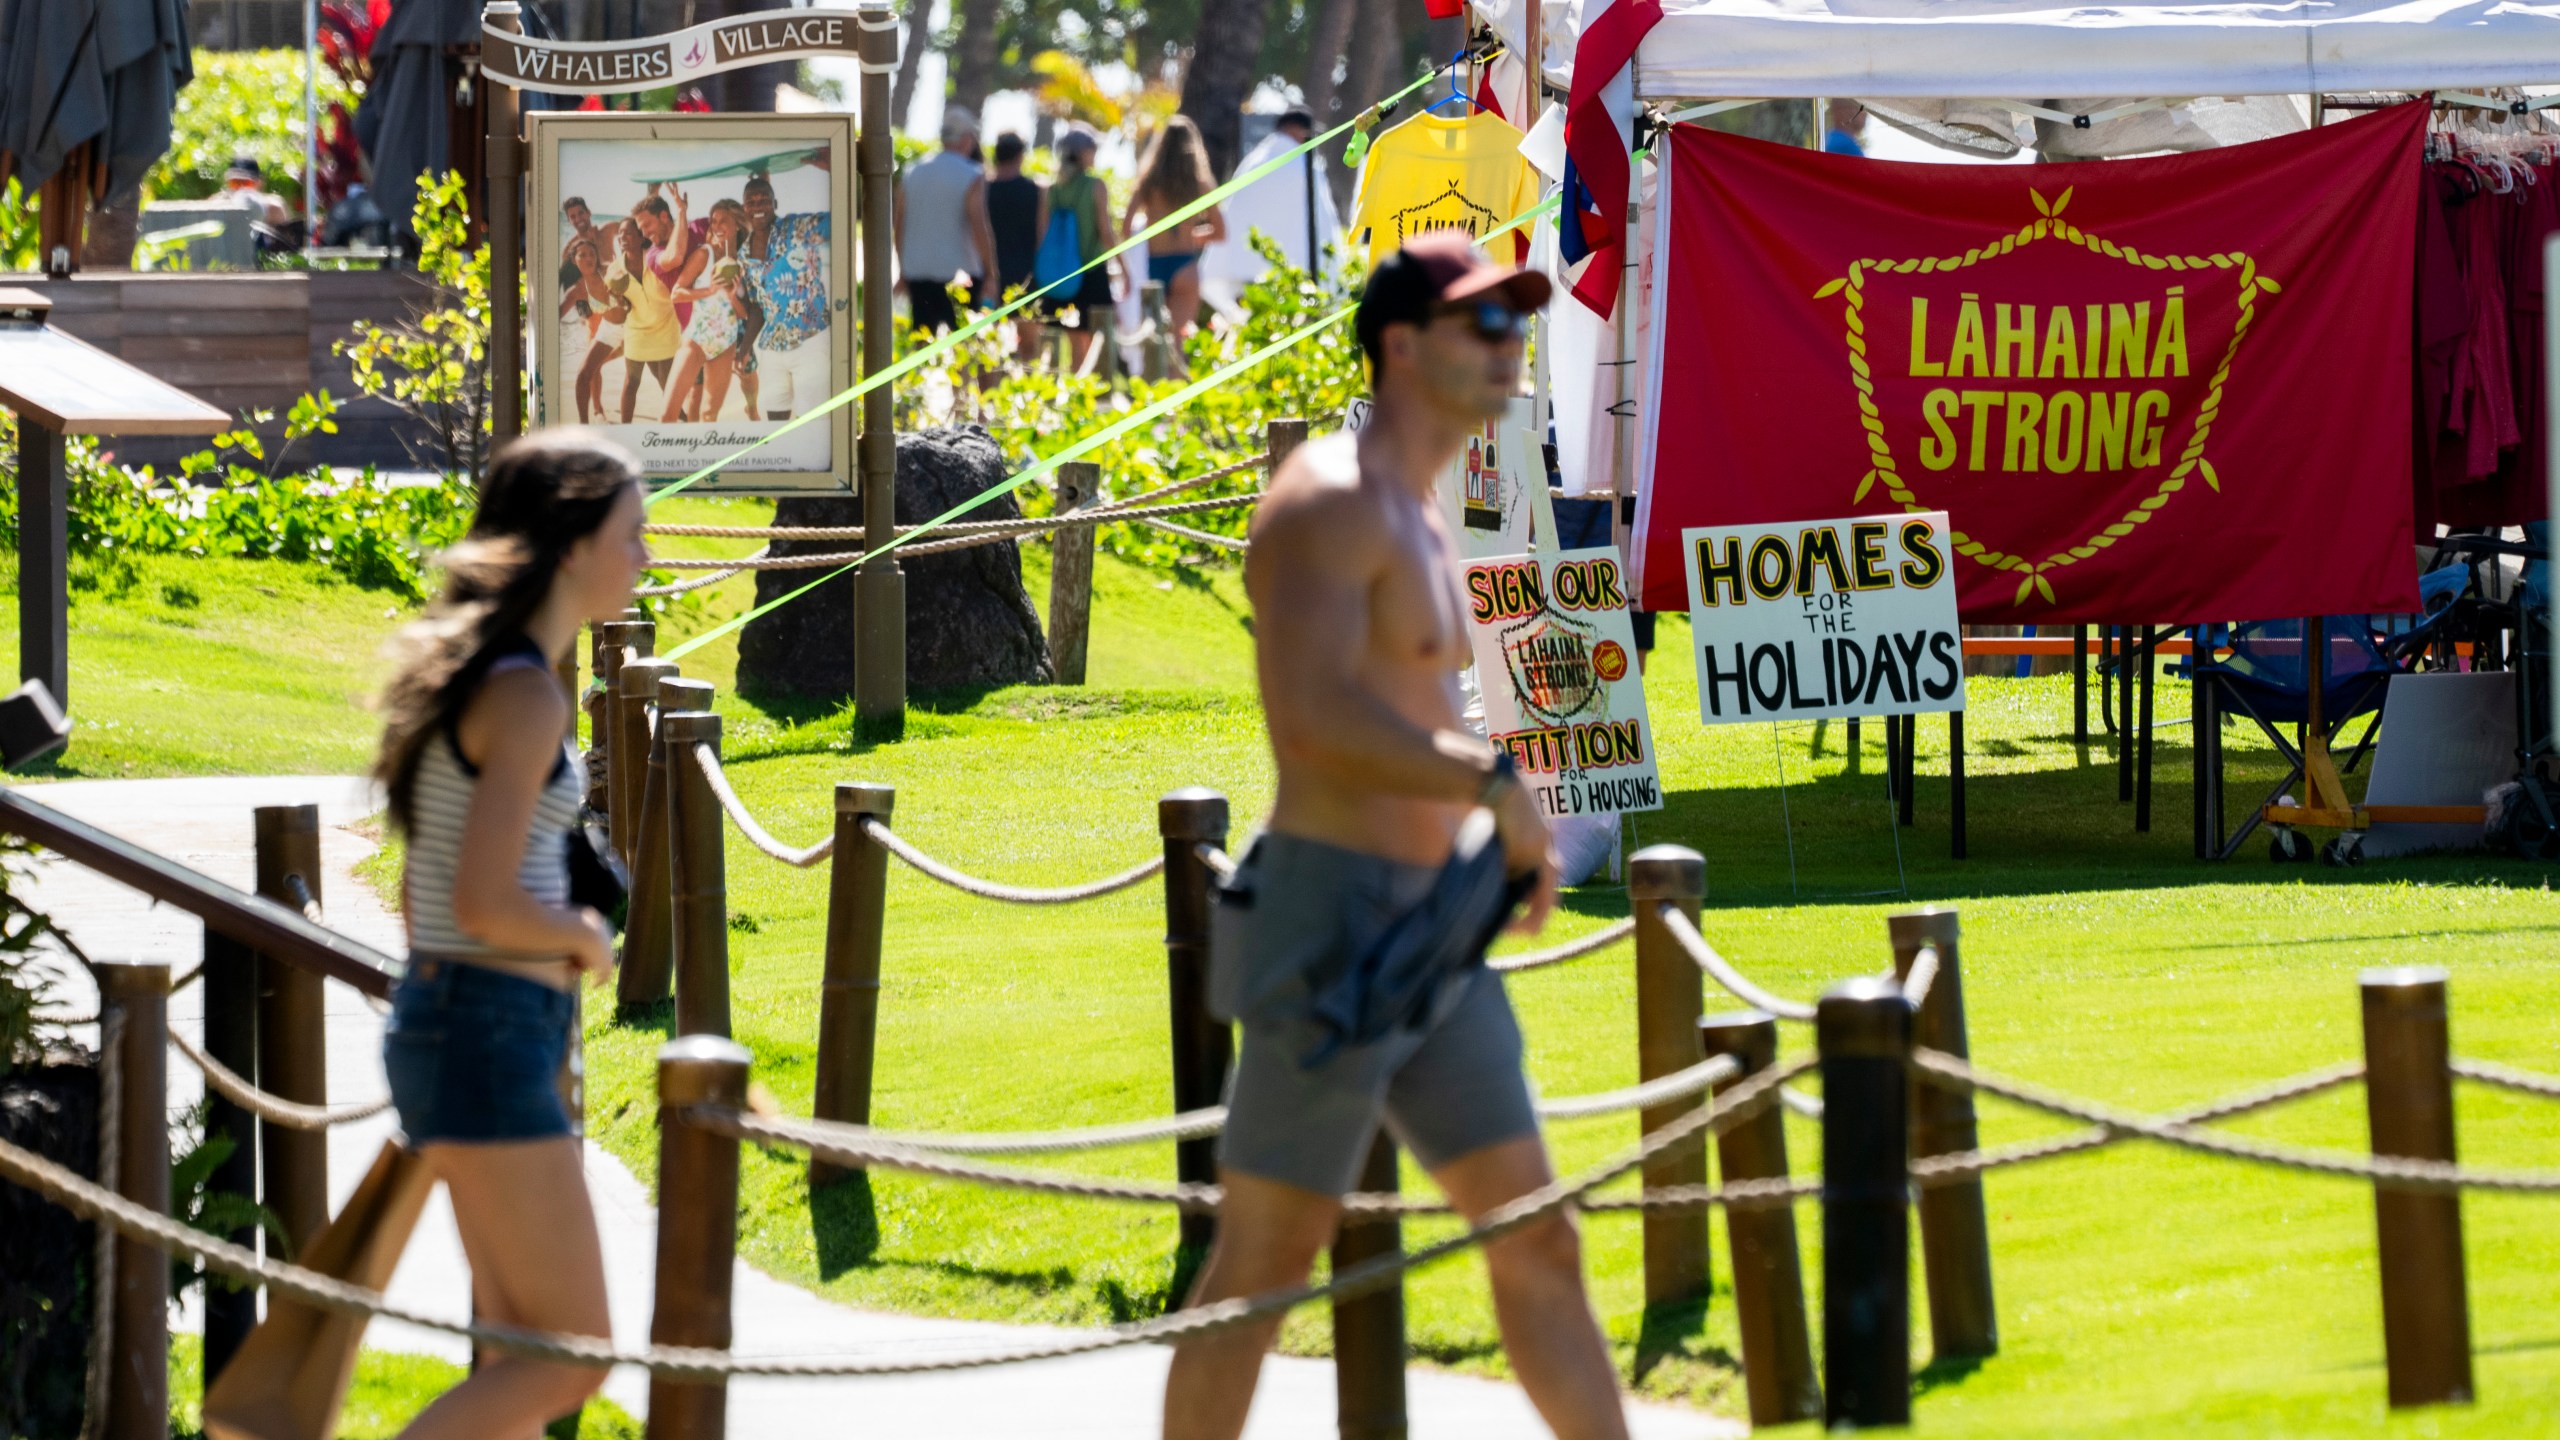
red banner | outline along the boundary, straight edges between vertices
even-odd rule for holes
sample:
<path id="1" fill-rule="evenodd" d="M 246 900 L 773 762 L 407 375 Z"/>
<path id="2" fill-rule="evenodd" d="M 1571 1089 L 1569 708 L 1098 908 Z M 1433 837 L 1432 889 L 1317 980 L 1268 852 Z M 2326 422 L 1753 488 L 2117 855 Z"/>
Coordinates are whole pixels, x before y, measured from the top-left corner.
<path id="1" fill-rule="evenodd" d="M 2021 167 L 1883 163 L 1790 148 L 1682 126 L 1664 144 L 1668 195 L 1649 483 L 1639 525 L 1645 608 L 1686 610 L 1681 529 L 1899 510 L 1951 512 L 1963 618 L 1981 622 L 2193 623 L 2416 609 L 2410 490 L 2411 285 L 2425 105 L 2413 104 L 2318 130 L 2213 152 L 2149 159 Z"/>

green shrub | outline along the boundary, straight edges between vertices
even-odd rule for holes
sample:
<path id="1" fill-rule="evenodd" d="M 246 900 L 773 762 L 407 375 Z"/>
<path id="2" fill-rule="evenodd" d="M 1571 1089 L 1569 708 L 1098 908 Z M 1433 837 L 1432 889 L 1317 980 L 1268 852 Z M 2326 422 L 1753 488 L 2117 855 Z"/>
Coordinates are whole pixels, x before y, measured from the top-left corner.
<path id="1" fill-rule="evenodd" d="M 194 54 L 195 79 L 176 95 L 170 148 L 146 176 L 145 189 L 149 198 L 192 199 L 209 197 L 220 189 L 222 173 L 236 155 L 254 156 L 263 170 L 264 187 L 299 209 L 304 165 L 303 57 L 299 50 L 224 52 L 199 50 Z M 354 110 L 358 94 L 323 64 L 317 78 L 317 106 L 323 116 L 335 102 Z"/>

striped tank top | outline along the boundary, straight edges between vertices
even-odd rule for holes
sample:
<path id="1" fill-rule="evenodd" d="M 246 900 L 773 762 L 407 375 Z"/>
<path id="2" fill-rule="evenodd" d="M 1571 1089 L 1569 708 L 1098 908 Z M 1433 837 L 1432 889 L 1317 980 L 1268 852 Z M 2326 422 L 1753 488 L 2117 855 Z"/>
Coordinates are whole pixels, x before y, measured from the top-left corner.
<path id="1" fill-rule="evenodd" d="M 453 918 L 452 903 L 464 830 L 479 771 L 461 755 L 453 723 L 449 721 L 422 748 L 413 782 L 404 881 L 412 954 L 527 962 L 557 962 L 561 955 L 524 953 L 493 946 L 470 935 Z M 549 776 L 539 797 L 517 875 L 525 892 L 541 904 L 565 907 L 570 899 L 566 845 L 569 830 L 578 823 L 585 789 L 583 772 L 564 741 L 562 757 Z M 516 669 L 550 669 L 531 642 L 520 642 L 523 648 L 507 652 L 489 667 L 489 676 Z"/>

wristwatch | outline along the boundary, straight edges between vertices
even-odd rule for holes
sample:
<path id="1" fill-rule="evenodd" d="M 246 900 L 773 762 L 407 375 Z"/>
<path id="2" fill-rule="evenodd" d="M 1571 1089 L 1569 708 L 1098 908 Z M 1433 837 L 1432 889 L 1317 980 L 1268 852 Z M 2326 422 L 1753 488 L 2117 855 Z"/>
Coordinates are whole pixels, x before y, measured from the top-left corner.
<path id="1" fill-rule="evenodd" d="M 1516 765 L 1512 757 L 1507 751 L 1497 749 L 1492 769 L 1488 772 L 1476 798 L 1477 806 L 1494 809 L 1507 791 L 1519 783 Z"/>

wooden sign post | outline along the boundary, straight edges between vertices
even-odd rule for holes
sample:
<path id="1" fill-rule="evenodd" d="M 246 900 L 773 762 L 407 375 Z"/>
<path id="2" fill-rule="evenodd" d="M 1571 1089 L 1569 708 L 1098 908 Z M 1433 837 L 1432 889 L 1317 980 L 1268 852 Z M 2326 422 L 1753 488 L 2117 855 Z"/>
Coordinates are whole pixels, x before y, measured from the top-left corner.
<path id="1" fill-rule="evenodd" d="M 66 435 L 212 435 L 229 427 L 229 415 L 48 325 L 50 300 L 32 291 L 0 287 L 0 406 L 17 416 L 21 678 L 44 682 L 59 705 L 69 709 Z"/>

